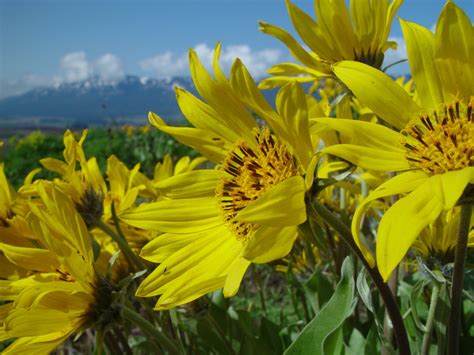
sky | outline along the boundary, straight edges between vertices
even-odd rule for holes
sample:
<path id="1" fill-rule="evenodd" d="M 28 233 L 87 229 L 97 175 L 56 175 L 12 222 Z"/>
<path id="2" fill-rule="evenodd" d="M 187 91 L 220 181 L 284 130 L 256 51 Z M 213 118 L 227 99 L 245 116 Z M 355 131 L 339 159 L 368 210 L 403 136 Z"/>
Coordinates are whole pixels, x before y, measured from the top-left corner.
<path id="1" fill-rule="evenodd" d="M 292 59 L 287 50 L 279 41 L 258 31 L 258 21 L 262 20 L 294 32 L 287 14 L 284 0 L 42 0 L 0 0 L 0 98 L 21 93 L 34 87 L 78 81 L 93 76 L 112 81 L 129 74 L 144 77 L 165 78 L 189 74 L 187 55 L 188 48 L 194 47 L 205 63 L 210 63 L 213 48 L 218 40 L 222 43 L 223 49 L 221 62 L 224 68 L 228 69 L 235 57 L 240 57 L 254 76 L 259 77 L 265 74 L 265 70 L 273 64 Z M 397 14 L 404 19 L 414 21 L 428 28 L 433 28 L 445 0 L 406 0 Z M 386 64 L 407 57 L 398 20 L 394 20 L 390 37 L 400 42 L 397 50 L 386 53 Z M 473 19 L 474 15 L 474 0 L 457 0 L 457 4 Z M 292 0 L 296 4 L 314 17 L 313 0 Z M 408 73 L 408 64 L 401 64 L 392 68 L 392 75 Z"/>

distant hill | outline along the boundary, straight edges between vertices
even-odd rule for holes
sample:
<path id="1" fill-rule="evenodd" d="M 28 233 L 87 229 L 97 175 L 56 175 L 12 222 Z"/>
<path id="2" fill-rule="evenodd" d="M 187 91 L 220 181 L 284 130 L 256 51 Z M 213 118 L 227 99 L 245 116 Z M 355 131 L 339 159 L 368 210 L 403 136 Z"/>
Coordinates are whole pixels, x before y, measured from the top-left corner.
<path id="1" fill-rule="evenodd" d="M 177 120 L 182 117 L 175 99 L 174 86 L 177 85 L 195 93 L 194 87 L 190 78 L 176 77 L 169 80 L 145 79 L 134 76 L 126 76 L 122 80 L 112 83 L 103 81 L 98 78 L 92 78 L 84 81 L 62 84 L 55 87 L 43 87 L 34 89 L 21 95 L 9 97 L 0 100 L 0 126 L 19 126 L 33 122 L 38 125 L 67 126 L 83 126 L 134 122 L 141 123 L 145 122 L 149 111 L 154 111 L 167 120 Z"/>
<path id="2" fill-rule="evenodd" d="M 185 121 L 176 102 L 174 87 L 179 86 L 195 94 L 196 90 L 190 77 L 174 77 L 168 80 L 160 79 L 146 79 L 129 75 L 116 82 L 106 82 L 97 77 L 75 83 L 64 83 L 54 87 L 43 87 L 37 88 L 20 95 L 8 97 L 0 100 L 0 137 L 19 132 L 27 132 L 35 129 L 60 131 L 66 128 L 78 129 L 91 126 L 132 124 L 139 125 L 148 123 L 148 111 L 156 112 L 168 122 Z M 276 89 L 262 92 L 273 106 L 276 93 Z"/>

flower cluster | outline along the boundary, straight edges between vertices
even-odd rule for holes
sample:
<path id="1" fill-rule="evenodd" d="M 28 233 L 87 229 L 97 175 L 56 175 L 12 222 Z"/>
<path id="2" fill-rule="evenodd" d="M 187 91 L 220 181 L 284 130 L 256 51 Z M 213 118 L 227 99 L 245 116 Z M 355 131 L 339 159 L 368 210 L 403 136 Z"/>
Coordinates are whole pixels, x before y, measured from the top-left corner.
<path id="1" fill-rule="evenodd" d="M 281 63 L 269 68 L 270 77 L 257 84 L 239 58 L 235 60 L 228 76 L 219 66 L 220 44 L 215 47 L 212 70 L 208 72 L 194 50 L 189 51 L 190 72 L 197 94 L 176 87 L 176 100 L 189 125 L 173 127 L 157 114 L 149 113 L 150 125 L 201 154 L 197 158 L 164 156 L 150 175 L 142 171 L 139 163 L 130 168 L 112 154 L 101 171 L 96 157 L 87 157 L 83 149 L 88 132 L 64 132 L 63 159 L 45 157 L 39 163 L 56 178 L 37 178 L 40 169 L 33 170 L 17 190 L 7 180 L 8 165 L 0 164 L 0 342 L 5 341 L 5 353 L 50 353 L 71 336 L 93 332 L 97 336 L 96 351 L 101 354 L 103 340 L 110 352 L 131 350 L 123 334 L 133 323 L 145 334 L 153 351 L 181 352 L 186 344 L 175 313 L 163 313 L 174 308 L 199 307 L 199 299 L 209 294 L 234 297 L 246 283 L 246 274 L 262 272 L 255 264 L 270 264 L 270 276 L 275 269 L 289 275 L 289 286 L 305 284 L 295 295 L 308 299 L 319 322 L 340 321 L 324 336 L 348 345 L 354 336 L 370 338 L 389 349 L 395 345 L 404 354 L 419 345 L 425 355 L 433 348 L 431 334 L 436 331 L 436 348 L 442 354 L 447 339 L 449 350 L 458 349 L 462 280 L 466 251 L 474 246 L 474 233 L 470 226 L 474 194 L 474 29 L 467 15 L 451 1 L 446 2 L 433 32 L 413 22 L 400 20 L 407 49 L 412 79 L 393 79 L 381 69 L 385 51 L 397 45 L 388 40 L 391 24 L 403 0 L 351 0 L 349 10 L 344 0 L 315 0 L 316 21 L 288 0 L 288 14 L 305 47 L 282 28 L 262 22 L 260 30 L 282 41 L 301 64 Z M 403 278 L 422 281 L 413 287 L 412 296 L 425 288 L 431 297 L 424 325 L 412 303 L 409 308 L 419 329 L 407 330 L 399 308 L 407 307 L 395 299 L 397 284 L 402 288 Z M 347 340 L 340 326 L 355 308 L 353 271 L 360 273 L 356 288 L 376 325 L 370 336 L 362 327 Z M 317 328 L 305 307 L 308 324 L 288 345 L 287 353 L 311 353 L 308 343 L 326 349 L 325 339 L 318 343 Z M 365 276 L 376 286 L 394 328 L 381 326 Z M 440 315 L 439 297 L 451 304 L 450 318 Z M 321 310 L 318 300 L 337 283 L 333 296 Z M 218 331 L 227 352 L 236 346 Z M 347 310 L 333 308 L 348 296 Z M 349 255 L 354 255 L 359 261 L 350 267 Z M 136 131 L 130 127 L 126 129 L 129 139 Z M 229 308 L 228 317 L 238 313 Z"/>

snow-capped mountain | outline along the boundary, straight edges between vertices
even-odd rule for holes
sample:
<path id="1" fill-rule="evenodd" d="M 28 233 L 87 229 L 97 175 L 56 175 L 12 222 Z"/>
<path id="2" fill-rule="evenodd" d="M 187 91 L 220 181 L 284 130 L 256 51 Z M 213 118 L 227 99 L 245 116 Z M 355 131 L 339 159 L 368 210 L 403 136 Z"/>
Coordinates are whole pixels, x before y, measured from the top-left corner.
<path id="1" fill-rule="evenodd" d="M 181 77 L 170 78 L 169 80 L 146 78 L 142 78 L 135 76 L 127 76 L 117 81 L 105 81 L 97 77 L 78 82 L 61 84 L 56 86 L 36 88 L 21 95 L 9 97 L 0 100 L 0 122 L 12 124 L 32 118 L 42 120 L 58 120 L 68 125 L 75 124 L 84 125 L 110 123 L 110 121 L 131 122 L 135 119 L 141 118 L 142 123 L 145 120 L 149 111 L 154 111 L 168 120 L 178 120 L 181 115 L 175 99 L 174 88 L 177 85 L 193 92 L 195 91 L 192 82 L 189 78 Z"/>

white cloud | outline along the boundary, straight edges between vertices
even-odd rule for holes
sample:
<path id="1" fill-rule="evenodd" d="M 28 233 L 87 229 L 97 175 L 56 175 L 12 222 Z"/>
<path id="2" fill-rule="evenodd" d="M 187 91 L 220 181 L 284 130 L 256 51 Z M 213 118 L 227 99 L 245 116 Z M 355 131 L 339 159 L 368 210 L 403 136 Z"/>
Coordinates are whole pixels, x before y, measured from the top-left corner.
<path id="1" fill-rule="evenodd" d="M 116 56 L 112 54 L 108 53 L 97 59 L 93 65 L 93 72 L 101 78 L 108 81 L 111 81 L 119 79 L 123 77 L 124 73 L 120 59 Z"/>
<path id="2" fill-rule="evenodd" d="M 49 77 L 31 74 L 28 74 L 15 81 L 0 81 L 0 98 L 16 95 L 23 93 L 33 88 L 41 86 L 47 86 L 52 84 L 52 79 Z"/>
<path id="3" fill-rule="evenodd" d="M 398 46 L 396 50 L 390 49 L 385 52 L 385 56 L 384 60 L 383 67 L 385 67 L 401 60 L 407 59 L 407 54 L 406 43 L 402 37 L 392 37 L 387 40 L 397 42 Z M 407 62 L 403 62 L 393 66 L 388 69 L 387 73 L 394 75 L 403 75 L 409 73 L 409 67 Z"/>
<path id="4" fill-rule="evenodd" d="M 182 75 L 185 71 L 187 67 L 187 56 L 185 57 L 182 56 L 176 57 L 172 52 L 168 51 L 143 60 L 139 64 L 141 69 L 154 75 L 161 78 L 168 78 L 173 76 Z"/>
<path id="5" fill-rule="evenodd" d="M 221 68 L 228 73 L 233 63 L 236 58 L 240 58 L 254 77 L 259 77 L 264 76 L 267 69 L 281 59 L 281 51 L 274 49 L 265 49 L 257 51 L 253 50 L 247 45 L 231 45 L 222 48 L 220 62 Z M 188 53 L 183 53 L 177 54 L 169 51 L 144 59 L 139 64 L 141 69 L 159 78 L 169 78 L 173 76 L 185 76 L 189 75 L 189 70 Z M 211 69 L 214 49 L 203 43 L 195 45 L 194 49 L 202 62 L 207 69 Z"/>
<path id="6" fill-rule="evenodd" d="M 119 58 L 113 54 L 109 53 L 103 55 L 94 61 L 89 61 L 86 56 L 85 52 L 80 51 L 66 54 L 61 60 L 61 73 L 55 78 L 61 82 L 72 82 L 85 80 L 92 76 L 96 76 L 105 81 L 111 81 L 122 78 L 124 74 L 121 62 Z"/>
<path id="7" fill-rule="evenodd" d="M 72 82 L 79 81 L 87 79 L 90 75 L 92 71 L 91 65 L 88 61 L 84 52 L 73 52 L 65 55 L 61 60 L 60 66 L 61 68 L 59 79 L 66 82 Z"/>
<path id="8" fill-rule="evenodd" d="M 26 75 L 14 81 L 4 82 L 0 81 L 0 98 L 20 94 L 39 86 L 57 86 L 63 83 L 67 83 L 85 80 L 95 76 L 105 82 L 113 82 L 118 80 L 124 76 L 124 73 L 121 61 L 116 55 L 109 53 L 103 55 L 92 61 L 88 59 L 86 53 L 82 51 L 68 53 L 61 58 L 58 73 L 52 76 Z"/>

